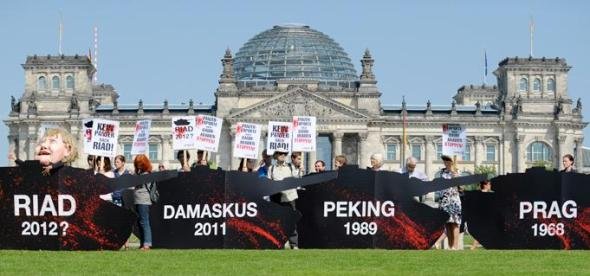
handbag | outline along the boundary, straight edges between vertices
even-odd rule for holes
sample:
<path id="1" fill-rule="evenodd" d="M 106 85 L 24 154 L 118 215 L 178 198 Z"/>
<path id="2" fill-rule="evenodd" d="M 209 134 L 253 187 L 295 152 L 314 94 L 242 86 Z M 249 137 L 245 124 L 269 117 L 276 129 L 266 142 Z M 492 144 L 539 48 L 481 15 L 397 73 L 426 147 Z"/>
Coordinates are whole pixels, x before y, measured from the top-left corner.
<path id="1" fill-rule="evenodd" d="M 159 199 L 160 196 L 155 182 L 151 182 L 153 183 L 145 184 L 146 189 L 148 192 L 152 203 L 156 203 L 160 200 Z"/>

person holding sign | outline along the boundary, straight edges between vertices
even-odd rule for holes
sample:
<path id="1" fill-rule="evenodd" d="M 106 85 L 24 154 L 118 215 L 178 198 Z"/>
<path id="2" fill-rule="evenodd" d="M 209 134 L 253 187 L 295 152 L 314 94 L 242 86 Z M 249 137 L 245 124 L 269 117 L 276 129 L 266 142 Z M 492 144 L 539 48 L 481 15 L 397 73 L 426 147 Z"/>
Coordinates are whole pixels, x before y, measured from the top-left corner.
<path id="1" fill-rule="evenodd" d="M 268 173 L 267 177 L 272 180 L 279 181 L 289 177 L 294 177 L 296 174 L 299 178 L 299 170 L 294 170 L 294 166 L 286 162 L 287 152 L 281 151 L 275 151 L 273 155 L 276 161 L 276 165 L 271 165 L 268 169 Z M 291 189 L 282 192 L 278 194 L 271 196 L 271 201 L 279 204 L 285 206 L 290 206 L 294 210 L 296 210 L 296 206 L 295 201 L 298 197 L 297 190 L 295 189 Z M 292 249 L 298 249 L 298 235 L 295 229 L 294 232 L 290 234 L 288 242 L 285 247 L 286 248 L 290 247 Z M 301 156 L 299 153 L 299 159 Z"/>
<path id="2" fill-rule="evenodd" d="M 240 164 L 238 168 L 238 171 L 247 172 L 256 172 L 255 168 L 256 162 L 256 160 L 252 159 L 241 158 L 240 160 Z"/>
<path id="3" fill-rule="evenodd" d="M 177 154 L 177 159 L 179 162 L 181 166 L 178 170 L 180 172 L 190 172 L 190 166 L 188 165 L 190 160 L 190 153 L 186 150 L 179 150 Z"/>
<path id="4" fill-rule="evenodd" d="M 451 187 L 441 191 L 440 208 L 450 216 L 445 226 L 446 234 L 448 238 L 448 243 L 451 250 L 458 250 L 460 230 L 459 228 L 462 218 L 462 210 L 460 196 L 458 187 Z M 443 161 L 445 166 L 440 173 L 441 177 L 447 179 L 455 178 L 460 176 L 459 172 L 454 167 L 454 163 L 452 158 L 446 155 L 442 155 L 441 158 Z"/>
<path id="5" fill-rule="evenodd" d="M 213 161 L 208 161 L 207 158 L 208 152 L 207 152 L 203 150 L 198 150 L 197 153 L 197 160 L 193 163 L 191 167 L 194 168 L 195 168 L 198 166 L 206 166 L 210 169 L 217 169 L 217 166 L 215 162 Z"/>
<path id="6" fill-rule="evenodd" d="M 257 168 L 258 176 L 261 177 L 266 178 L 268 175 L 268 169 L 272 164 L 272 156 L 267 154 L 267 149 L 264 149 L 262 153 L 262 157 L 259 166 L 258 170 Z"/>

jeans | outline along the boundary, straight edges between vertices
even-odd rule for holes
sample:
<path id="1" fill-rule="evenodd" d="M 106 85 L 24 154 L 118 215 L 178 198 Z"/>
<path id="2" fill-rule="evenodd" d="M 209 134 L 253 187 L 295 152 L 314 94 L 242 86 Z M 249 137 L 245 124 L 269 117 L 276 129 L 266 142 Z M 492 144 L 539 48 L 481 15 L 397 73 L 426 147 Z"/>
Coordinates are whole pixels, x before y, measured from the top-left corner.
<path id="1" fill-rule="evenodd" d="M 139 225 L 140 237 L 140 247 L 147 246 L 152 247 L 152 236 L 150 222 L 149 217 L 150 205 L 136 204 L 136 209 L 139 216 L 139 222 L 138 220 Z"/>

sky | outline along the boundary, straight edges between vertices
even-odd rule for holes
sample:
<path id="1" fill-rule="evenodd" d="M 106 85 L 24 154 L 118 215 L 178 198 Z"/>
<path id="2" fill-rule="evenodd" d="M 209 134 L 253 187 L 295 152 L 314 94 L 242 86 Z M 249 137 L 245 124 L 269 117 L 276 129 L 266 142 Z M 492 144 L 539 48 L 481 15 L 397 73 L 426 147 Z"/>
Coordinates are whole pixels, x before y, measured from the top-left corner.
<path id="1" fill-rule="evenodd" d="M 20 98 L 24 90 L 24 72 L 21 66 L 27 55 L 57 54 L 60 13 L 64 22 L 63 51 L 66 55 L 86 55 L 93 44 L 93 26 L 99 28 L 98 81 L 114 85 L 120 96 L 119 104 L 136 104 L 141 97 L 145 104 L 160 104 L 166 99 L 172 104 L 193 101 L 212 105 L 221 69 L 221 59 L 227 47 L 234 53 L 253 36 L 276 25 L 288 23 L 301 23 L 329 35 L 348 53 L 359 74 L 360 60 L 367 47 L 375 60 L 374 69 L 383 104 L 399 105 L 404 95 L 409 105 L 423 105 L 430 99 L 434 105 L 449 105 L 458 88 L 466 84 L 483 84 L 484 52 L 487 52 L 489 71 L 495 70 L 499 62 L 506 57 L 529 57 L 529 23 L 533 17 L 535 27 L 533 53 L 535 57 L 564 58 L 573 67 L 569 73 L 569 94 L 572 99 L 583 98 L 585 121 L 590 117 L 589 88 L 590 82 L 590 15 L 590 2 L 586 1 L 425 1 L 307 1 L 113 1 L 23 1 L 0 2 L 0 92 L 4 100 L 0 102 L 0 114 L 6 119 L 10 110 L 10 95 Z M 0 138 L 0 167 L 7 164 L 7 138 Z M 7 137 L 7 127 L 1 123 L 0 137 Z M 489 84 L 496 84 L 491 72 L 485 81 Z M 587 127 L 584 135 L 590 137 L 590 131 Z M 589 137 L 583 143 L 590 146 Z"/>

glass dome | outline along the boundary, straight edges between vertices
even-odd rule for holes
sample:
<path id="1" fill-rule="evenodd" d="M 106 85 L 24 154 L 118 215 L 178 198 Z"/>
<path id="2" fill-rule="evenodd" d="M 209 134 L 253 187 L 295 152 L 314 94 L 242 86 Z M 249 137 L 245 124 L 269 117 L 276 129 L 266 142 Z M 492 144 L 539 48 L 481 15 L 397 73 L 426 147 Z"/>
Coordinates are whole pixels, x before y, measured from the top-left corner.
<path id="1" fill-rule="evenodd" d="M 259 80 L 304 79 L 327 81 L 353 81 L 358 80 L 357 74 L 346 52 L 332 39 L 326 35 L 307 26 L 297 25 L 281 25 L 265 31 L 255 36 L 243 45 L 235 55 L 234 64 L 234 73 L 238 81 Z"/>

